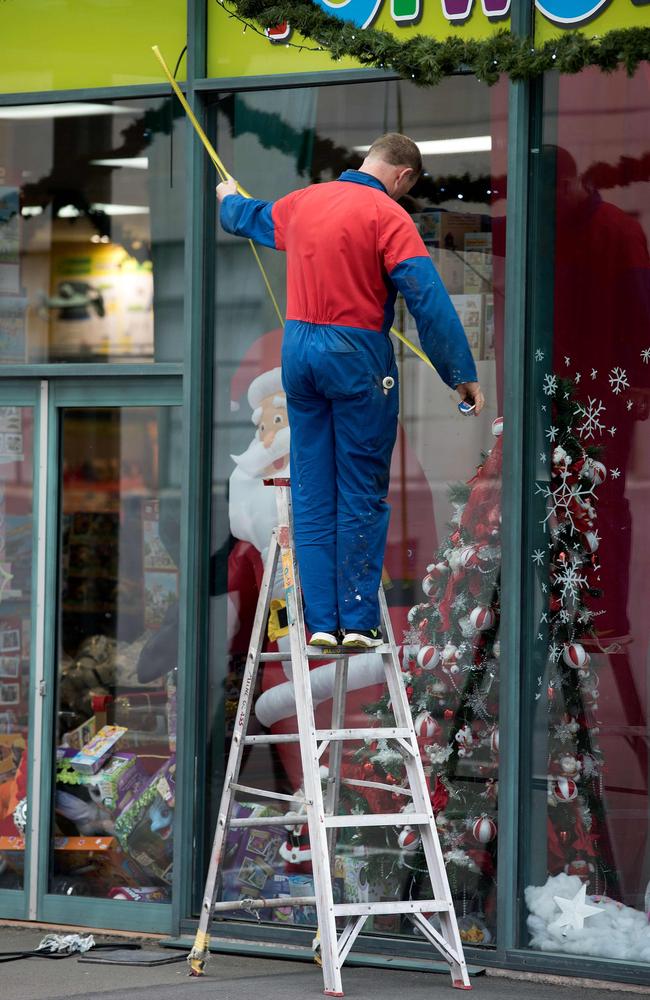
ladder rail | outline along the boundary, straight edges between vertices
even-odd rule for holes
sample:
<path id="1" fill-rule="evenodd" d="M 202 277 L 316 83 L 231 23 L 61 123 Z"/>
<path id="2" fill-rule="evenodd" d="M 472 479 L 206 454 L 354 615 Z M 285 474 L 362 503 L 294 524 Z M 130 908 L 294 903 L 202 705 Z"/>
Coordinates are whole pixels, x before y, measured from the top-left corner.
<path id="1" fill-rule="evenodd" d="M 318 925 L 320 936 L 325 995 L 343 996 L 338 949 L 331 876 L 328 860 L 328 847 L 325 825 L 324 805 L 322 792 L 314 711 L 305 640 L 305 626 L 301 596 L 299 572 L 292 543 L 293 533 L 291 500 L 288 486 L 280 486 L 276 488 L 278 516 L 278 530 L 289 627 L 292 673 L 299 733 L 305 797 L 312 803 L 307 812 Z"/>
<path id="2" fill-rule="evenodd" d="M 191 975 L 201 975 L 207 958 L 210 938 L 209 927 L 217 894 L 220 871 L 234 799 L 233 785 L 239 776 L 244 748 L 243 736 L 249 721 L 263 638 L 270 605 L 272 587 L 279 558 L 279 549 L 277 534 L 273 530 L 256 609 L 251 640 L 246 663 L 225 775 L 218 816 L 200 914 L 194 945 L 188 957 Z"/>
<path id="3" fill-rule="evenodd" d="M 428 824 L 422 827 L 420 833 L 429 876 L 435 899 L 452 901 L 452 896 L 425 776 L 421 756 L 418 752 L 404 761 L 410 787 L 413 791 L 413 801 L 416 812 L 425 812 L 429 820 Z M 458 958 L 450 960 L 454 985 L 460 981 L 467 988 L 470 984 L 455 912 L 452 905 L 447 912 L 441 912 L 439 916 L 443 938 L 448 944 L 451 951 Z M 402 676 L 391 672 L 387 667 L 387 679 L 397 725 L 408 725 L 412 731 L 412 743 L 417 749 L 417 738 Z M 390 619 L 385 595 L 381 587 L 379 594 L 380 609 L 385 630 L 385 637 L 391 649 L 390 658 L 394 663 L 398 663 L 398 653 Z"/>

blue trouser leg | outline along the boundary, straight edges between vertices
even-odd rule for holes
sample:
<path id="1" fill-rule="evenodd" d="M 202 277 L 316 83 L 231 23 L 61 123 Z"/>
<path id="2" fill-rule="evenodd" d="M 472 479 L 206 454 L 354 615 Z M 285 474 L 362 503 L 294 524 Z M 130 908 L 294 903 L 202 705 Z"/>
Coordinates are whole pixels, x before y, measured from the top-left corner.
<path id="1" fill-rule="evenodd" d="M 336 631 L 338 624 L 336 577 L 336 476 L 333 425 L 330 401 L 318 396 L 287 395 L 288 416 L 291 433 L 290 471 L 291 477 L 295 543 L 305 606 L 305 620 L 310 631 Z"/>
<path id="2" fill-rule="evenodd" d="M 386 396 L 381 388 L 373 389 L 369 397 L 364 395 L 335 400 L 333 404 L 337 463 L 337 586 L 340 627 L 350 630 L 373 628 L 381 624 L 377 596 L 380 584 L 390 517 L 390 506 L 386 500 L 388 492 L 391 456 L 396 436 L 398 391 L 396 385 Z"/>
<path id="3" fill-rule="evenodd" d="M 397 431 L 398 385 L 385 393 L 381 380 L 389 374 L 398 379 L 391 342 L 379 332 L 288 322 L 283 345 L 283 375 L 291 433 L 291 473 L 296 547 L 305 601 L 306 622 L 312 631 L 337 627 L 367 629 L 379 625 L 378 596 L 390 511 L 386 502 L 391 456 Z"/>

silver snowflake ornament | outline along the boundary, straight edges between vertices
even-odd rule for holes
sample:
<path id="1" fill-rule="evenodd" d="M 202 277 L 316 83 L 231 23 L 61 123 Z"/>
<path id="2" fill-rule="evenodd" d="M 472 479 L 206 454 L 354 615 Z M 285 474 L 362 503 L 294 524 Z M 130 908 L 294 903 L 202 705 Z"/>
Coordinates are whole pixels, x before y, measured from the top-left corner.
<path id="1" fill-rule="evenodd" d="M 608 380 L 614 394 L 618 395 L 625 389 L 629 388 L 629 383 L 627 377 L 626 371 L 616 365 L 611 371 L 608 376 Z"/>
<path id="2" fill-rule="evenodd" d="M 606 427 L 600 418 L 605 411 L 605 407 L 602 401 L 588 396 L 587 404 L 578 403 L 576 407 L 576 414 L 582 421 L 576 429 L 578 434 L 586 439 L 594 437 L 596 433 L 601 434 Z"/>
<path id="3" fill-rule="evenodd" d="M 553 396 L 557 390 L 558 386 L 558 380 L 556 374 L 545 374 L 542 389 L 545 395 L 549 396 Z"/>

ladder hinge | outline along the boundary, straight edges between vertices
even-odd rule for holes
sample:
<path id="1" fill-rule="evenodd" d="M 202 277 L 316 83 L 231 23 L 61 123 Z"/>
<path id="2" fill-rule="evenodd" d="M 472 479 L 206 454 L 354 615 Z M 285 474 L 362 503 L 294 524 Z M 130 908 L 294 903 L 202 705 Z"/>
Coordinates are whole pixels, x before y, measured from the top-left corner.
<path id="1" fill-rule="evenodd" d="M 44 679 L 39 682 L 38 692 L 40 697 L 45 698 L 47 694 L 47 683 Z"/>

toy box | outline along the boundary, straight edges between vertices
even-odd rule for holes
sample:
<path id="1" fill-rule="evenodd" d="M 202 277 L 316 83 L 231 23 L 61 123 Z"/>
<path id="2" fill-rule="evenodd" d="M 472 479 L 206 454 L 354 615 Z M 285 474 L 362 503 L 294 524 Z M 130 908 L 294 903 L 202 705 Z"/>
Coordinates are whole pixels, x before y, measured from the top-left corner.
<path id="1" fill-rule="evenodd" d="M 83 774 L 94 774 L 99 770 L 113 753 L 117 744 L 127 731 L 126 727 L 118 726 L 105 726 L 74 756 L 69 760 L 73 768 Z"/>
<path id="2" fill-rule="evenodd" d="M 173 820 L 175 801 L 175 759 L 171 758 L 155 775 L 146 780 L 145 787 L 134 794 L 131 789 L 127 789 L 128 804 L 121 810 L 115 822 L 115 834 L 124 851 L 148 874 L 165 882 L 171 882 L 173 847 Z"/>

